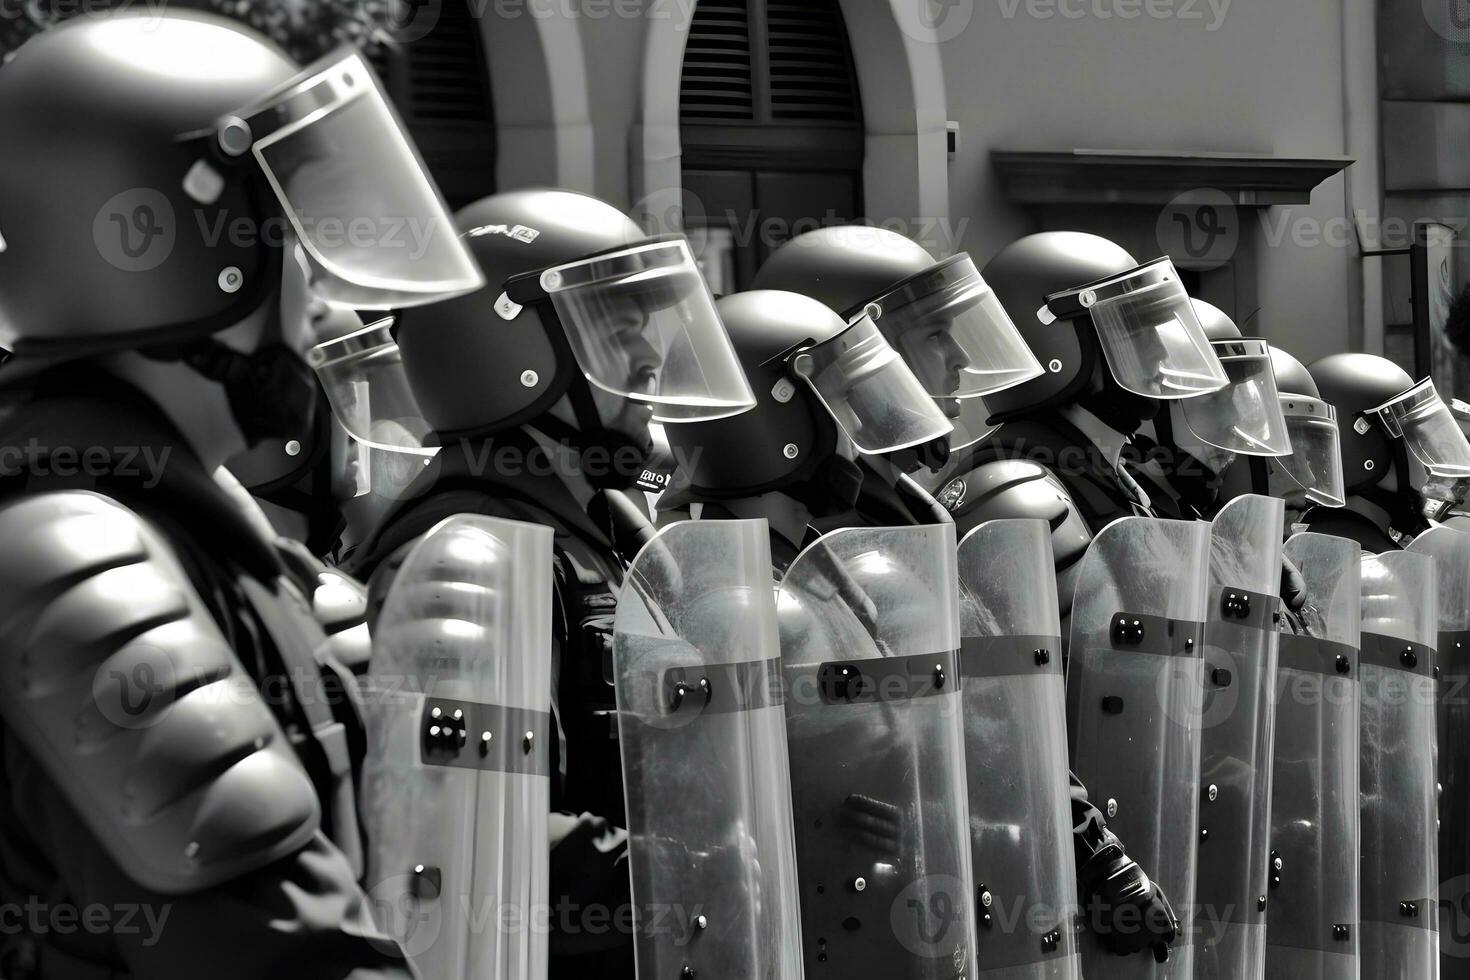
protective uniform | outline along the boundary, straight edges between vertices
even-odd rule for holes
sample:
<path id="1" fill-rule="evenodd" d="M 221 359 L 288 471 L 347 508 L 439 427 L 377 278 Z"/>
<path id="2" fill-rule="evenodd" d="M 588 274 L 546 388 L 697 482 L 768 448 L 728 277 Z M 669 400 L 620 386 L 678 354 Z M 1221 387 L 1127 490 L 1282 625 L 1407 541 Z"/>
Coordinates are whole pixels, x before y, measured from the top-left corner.
<path id="1" fill-rule="evenodd" d="M 640 977 L 735 976 L 766 980 L 796 980 L 803 975 L 795 850 L 781 664 L 767 526 L 758 521 L 684 522 L 665 528 L 643 548 L 630 568 L 618 606 L 614 642 L 614 664 L 627 799 L 634 902 L 659 914 L 639 936 L 636 951 Z"/>
<path id="2" fill-rule="evenodd" d="M 478 281 L 469 257 L 443 235 L 411 266 L 375 249 L 321 237 L 322 222 L 358 214 L 387 198 L 430 231 L 449 219 L 365 61 L 348 52 L 303 71 L 258 37 L 212 17 L 156 15 L 73 20 L 26 43 L 0 74 L 3 239 L 0 261 L 0 342 L 15 355 L 5 368 L 4 475 L 0 519 L 11 618 L 0 641 L 11 679 L 0 702 L 4 764 L 0 811 L 5 826 L 0 894 L 10 904 L 35 896 L 53 911 L 167 909 L 167 926 L 151 936 L 112 917 L 104 929 L 56 930 L 36 920 L 5 938 L 6 977 L 258 977 L 290 967 L 315 976 L 410 976 L 399 944 L 378 929 L 356 877 L 362 866 L 352 768 L 357 720 L 350 688 L 281 553 L 210 472 L 239 442 L 281 436 L 313 409 L 302 312 L 285 301 L 310 275 L 316 296 L 373 307 L 441 298 Z M 257 235 L 211 235 L 228 221 Z"/>
<path id="3" fill-rule="evenodd" d="M 807 975 L 948 978 L 975 974 L 976 894 L 966 822 L 964 752 L 957 661 L 959 647 L 955 542 L 950 525 L 843 529 L 821 537 L 797 557 L 781 581 L 778 608 L 800 882 L 803 954 Z"/>
<path id="4" fill-rule="evenodd" d="M 1274 742 L 1265 974 L 1269 980 L 1351 980 L 1359 976 L 1359 895 L 1361 854 L 1359 848 L 1359 640 L 1360 548 L 1351 540 L 1304 532 L 1289 539 L 1284 550 L 1300 575 L 1303 596 L 1298 610 L 1282 617 Z"/>
<path id="5" fill-rule="evenodd" d="M 705 519 L 769 515 L 773 524 L 772 550 L 777 569 L 785 570 L 802 544 L 824 529 L 948 523 L 947 515 L 919 486 L 874 452 L 933 439 L 945 431 L 945 422 L 911 374 L 870 331 L 871 317 L 863 314 L 852 327 L 819 302 L 787 292 L 758 290 L 721 299 L 718 308 L 757 397 L 758 407 L 746 415 L 670 429 L 669 444 L 682 463 L 681 484 L 660 499 L 660 515 L 683 510 Z M 1086 788 L 1073 778 L 1070 782 L 1072 828 L 1077 862 L 1097 858 L 1090 873 L 1091 884 L 1109 891 L 1108 905 L 1122 907 L 1116 896 L 1144 904 L 1155 899 L 1151 888 L 1128 892 L 1134 865 L 1087 796 Z M 848 364 L 850 396 L 823 398 L 797 369 L 797 357 L 811 349 L 824 361 Z M 1008 949 L 994 949 L 996 916 L 989 927 L 993 942 L 980 946 L 980 966 L 992 970 L 992 952 L 1002 962 L 1016 953 L 1009 945 L 1019 941 L 1029 955 L 1033 947 L 1013 931 L 1004 942 Z M 1067 944 L 1049 928 L 1041 930 L 1034 947 L 1044 962 L 1067 961 Z M 822 349 L 843 351 L 842 338 L 865 338 L 870 360 L 834 359 Z M 1003 590 L 1014 587 L 1001 568 L 986 566 L 985 581 Z M 839 450 L 860 439 L 863 467 L 858 471 Z M 1029 612 L 1046 619 L 1044 607 L 1032 606 Z M 864 388 L 879 392 L 883 397 L 864 397 Z M 865 385 L 850 384 L 873 374 Z"/>
<path id="6" fill-rule="evenodd" d="M 1464 971 L 1466 922 L 1470 907 L 1466 900 L 1470 878 L 1470 708 L 1467 704 L 1467 690 L 1470 686 L 1470 574 L 1470 534 L 1447 527 L 1436 527 L 1422 533 L 1406 550 L 1434 557 L 1438 582 L 1437 701 L 1438 847 L 1440 892 L 1438 896 L 1441 974 L 1449 978 Z"/>
<path id="7" fill-rule="evenodd" d="M 1360 911 L 1362 976 L 1401 980 L 1439 977 L 1436 799 L 1435 645 L 1438 641 L 1436 561 L 1427 555 L 1393 551 L 1364 557 L 1361 568 L 1360 733 L 1360 777 L 1362 870 Z"/>
<path id="8" fill-rule="evenodd" d="M 1429 379 L 1416 385 L 1404 371 L 1384 358 L 1363 354 L 1338 354 L 1314 362 L 1309 369 L 1323 400 L 1335 407 L 1340 421 L 1346 507 L 1333 509 L 1313 508 L 1302 519 L 1315 531 L 1357 539 L 1366 552 L 1375 553 L 1401 548 L 1443 512 L 1445 500 L 1426 507 L 1426 502 L 1437 493 L 1443 496 L 1470 473 L 1470 445 Z M 1410 452 L 1418 465 L 1411 467 Z"/>
<path id="9" fill-rule="evenodd" d="M 645 508 L 624 491 L 642 472 L 648 455 L 650 418 L 668 426 L 740 413 L 753 402 L 719 322 L 708 290 L 683 238 L 648 239 L 623 213 L 591 197 L 562 191 L 519 191 L 485 198 L 456 215 L 459 236 L 478 260 L 488 286 L 445 304 L 402 312 L 393 330 L 418 411 L 441 449 L 376 531 L 351 557 L 346 567 L 368 580 L 374 601 L 388 592 L 398 565 L 416 540 L 445 517 L 467 512 L 549 526 L 554 536 L 553 708 L 559 737 L 552 740 L 551 975 L 632 975 L 632 930 L 612 668 L 613 616 L 625 566 L 653 533 Z"/>

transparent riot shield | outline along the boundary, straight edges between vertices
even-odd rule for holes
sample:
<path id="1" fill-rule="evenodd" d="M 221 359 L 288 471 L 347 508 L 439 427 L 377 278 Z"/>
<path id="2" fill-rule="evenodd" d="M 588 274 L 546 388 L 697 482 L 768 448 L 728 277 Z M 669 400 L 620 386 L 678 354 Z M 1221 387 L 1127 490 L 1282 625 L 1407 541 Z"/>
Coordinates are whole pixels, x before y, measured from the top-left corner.
<path id="1" fill-rule="evenodd" d="M 1436 806 L 1434 645 L 1437 641 L 1437 579 L 1434 559 L 1422 554 L 1394 552 L 1364 557 L 1361 568 L 1360 700 L 1361 959 L 1362 977 L 1378 980 L 1434 980 L 1439 974 L 1436 902 L 1438 894 Z"/>
<path id="2" fill-rule="evenodd" d="M 1198 872 L 1193 911 L 1196 933 L 1195 974 L 1197 980 L 1235 980 L 1262 976 L 1265 945 L 1274 708 L 1272 693 L 1276 674 L 1285 505 L 1280 499 L 1247 494 L 1228 502 L 1213 521 L 1209 580 L 1206 597 L 1204 701 L 1202 715 Z"/>
<path id="3" fill-rule="evenodd" d="M 1090 932 L 1083 935 L 1083 974 L 1091 980 L 1148 978 L 1152 980 L 1188 980 L 1193 962 L 1188 903 L 1195 890 L 1205 592 L 1209 564 L 1210 524 L 1123 517 L 1098 533 L 1080 564 L 1072 613 L 1067 688 L 1072 765 L 1133 859 L 1163 887 L 1181 920 L 1182 932 L 1167 962 L 1160 965 L 1146 954 L 1121 957 L 1104 948 Z"/>
<path id="4" fill-rule="evenodd" d="M 843 529 L 819 538 L 796 558 L 783 578 L 778 603 L 799 866 L 804 965 L 810 977 L 881 977 L 885 980 L 946 980 L 974 975 L 975 928 L 960 699 L 956 546 L 952 525 L 882 529 Z"/>
<path id="5" fill-rule="evenodd" d="M 374 647 L 364 700 L 368 748 L 362 780 L 362 803 L 368 850 L 366 882 L 379 923 L 398 939 L 421 975 L 449 980 L 487 976 L 544 977 L 547 963 L 545 916 L 548 899 L 549 744 L 554 735 L 549 710 L 551 692 L 552 532 L 547 527 L 461 514 L 438 524 L 413 547 L 393 582 L 374 630 Z"/>
<path id="6" fill-rule="evenodd" d="M 961 664 L 972 857 L 979 899 L 977 976 L 989 980 L 1080 980 L 1075 859 L 1072 838 L 1066 731 L 1066 706 L 1054 564 L 1049 526 L 1041 520 L 1002 520 L 979 525 L 959 545 Z"/>
<path id="7" fill-rule="evenodd" d="M 1437 725 L 1439 800 L 1439 937 L 1442 974 L 1447 977 L 1470 975 L 1470 533 L 1439 526 L 1418 536 L 1407 550 L 1435 558 L 1439 588 L 1437 662 L 1439 669 Z"/>
<path id="8" fill-rule="evenodd" d="M 1269 980 L 1358 980 L 1359 841 L 1358 680 L 1360 547 L 1353 540 L 1305 532 L 1289 539 L 1284 550 L 1306 585 L 1302 610 L 1283 616 L 1278 665 L 1272 793 L 1265 977 Z"/>
<path id="9" fill-rule="evenodd" d="M 614 669 L 630 843 L 630 865 L 635 913 L 637 974 L 642 979 L 737 976 L 754 980 L 799 980 L 802 976 L 790 786 L 768 525 L 760 520 L 683 522 L 666 527 L 640 551 L 624 581 L 615 618 Z"/>

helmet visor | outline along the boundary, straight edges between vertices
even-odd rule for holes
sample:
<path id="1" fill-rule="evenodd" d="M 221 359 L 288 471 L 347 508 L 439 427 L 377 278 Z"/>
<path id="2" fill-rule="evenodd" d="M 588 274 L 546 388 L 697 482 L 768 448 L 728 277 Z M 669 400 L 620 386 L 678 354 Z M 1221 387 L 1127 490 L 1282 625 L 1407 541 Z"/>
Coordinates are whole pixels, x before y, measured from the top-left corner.
<path id="1" fill-rule="evenodd" d="M 418 305 L 470 292 L 484 284 L 478 266 L 460 240 L 441 197 L 368 64 L 355 52 L 326 58 L 249 110 L 244 122 L 234 117 L 221 122 L 220 141 L 228 148 L 244 126 L 251 149 L 314 267 L 313 291 L 331 303 L 365 309 L 388 309 Z"/>
<path id="2" fill-rule="evenodd" d="M 868 310 L 891 345 L 899 352 L 930 395 L 940 399 L 970 399 L 1010 388 L 1040 376 L 1045 372 L 968 255 L 963 253 L 929 269 L 870 304 Z"/>
<path id="3" fill-rule="evenodd" d="M 539 283 L 551 300 L 577 361 L 589 382 L 604 391 L 652 406 L 654 420 L 666 423 L 705 421 L 738 415 L 754 407 L 756 402 L 717 312 L 712 296 L 684 238 L 649 243 L 544 270 Z"/>
<path id="4" fill-rule="evenodd" d="M 320 380 L 335 417 L 350 436 L 366 446 L 384 450 L 425 453 L 424 444 L 431 430 L 415 401 L 398 347 L 389 333 L 392 319 L 384 319 L 347 335 L 321 343 L 307 351 L 307 360 Z"/>
<path id="5" fill-rule="evenodd" d="M 1457 478 L 1470 477 L 1470 443 L 1449 408 L 1442 400 L 1430 379 L 1425 380 L 1370 412 L 1378 415 L 1390 433 L 1402 439 L 1427 471 L 1434 476 Z"/>
<path id="6" fill-rule="evenodd" d="M 1279 395 L 1279 401 L 1286 423 L 1292 449 L 1290 454 L 1278 458 L 1275 462 L 1291 482 L 1311 500 L 1327 507 L 1341 507 L 1345 505 L 1345 486 L 1339 432 L 1335 407 L 1319 399 L 1291 394 Z"/>
<path id="7" fill-rule="evenodd" d="M 954 427 L 949 439 L 951 453 L 957 453 L 985 440 L 1000 427 L 989 422 L 992 411 L 983 398 L 973 398 L 958 402 L 959 412 L 949 419 Z"/>
<path id="8" fill-rule="evenodd" d="M 905 362 L 888 343 L 871 318 L 864 315 L 836 337 L 799 353 L 793 361 L 793 371 L 807 382 L 853 444 L 864 454 L 880 454 L 927 443 L 950 434 L 951 425 Z"/>
<path id="9" fill-rule="evenodd" d="M 1102 350 L 1114 380 L 1124 389 L 1140 396 L 1161 400 L 1191 398 L 1223 389 L 1230 382 L 1197 318 L 1196 312 L 1169 258 L 1161 258 L 1121 275 L 1046 298 L 1052 318 L 1079 315 L 1084 309 L 1091 314 Z"/>
<path id="10" fill-rule="evenodd" d="M 1281 407 L 1268 347 L 1265 341 L 1254 339 L 1214 341 L 1213 347 L 1229 379 L 1229 385 L 1217 391 L 1179 402 L 1189 430 L 1206 444 L 1233 453 L 1260 456 L 1283 456 L 1293 449 Z"/>

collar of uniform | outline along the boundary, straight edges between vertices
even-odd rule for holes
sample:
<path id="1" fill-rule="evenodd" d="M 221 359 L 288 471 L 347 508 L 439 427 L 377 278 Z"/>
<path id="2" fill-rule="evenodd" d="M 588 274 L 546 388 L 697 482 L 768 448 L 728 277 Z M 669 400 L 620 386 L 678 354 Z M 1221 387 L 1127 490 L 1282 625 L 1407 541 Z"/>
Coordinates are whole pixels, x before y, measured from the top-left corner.
<path id="1" fill-rule="evenodd" d="M 0 448 L 21 454 L 18 474 L 7 461 L 3 478 L 21 482 L 30 493 L 47 488 L 93 489 L 150 518 L 174 523 L 214 554 L 232 561 L 271 588 L 285 571 L 273 544 L 204 467 L 182 435 L 155 404 L 135 388 L 98 369 L 72 364 L 43 376 L 21 396 L 0 425 Z M 63 465 L 57 453 L 65 449 L 69 462 Z"/>

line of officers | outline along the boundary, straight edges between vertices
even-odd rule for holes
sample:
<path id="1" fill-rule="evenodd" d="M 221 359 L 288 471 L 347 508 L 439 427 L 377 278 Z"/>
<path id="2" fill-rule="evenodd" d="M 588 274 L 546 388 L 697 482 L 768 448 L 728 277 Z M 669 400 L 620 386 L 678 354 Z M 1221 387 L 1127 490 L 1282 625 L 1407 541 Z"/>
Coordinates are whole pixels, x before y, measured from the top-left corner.
<path id="1" fill-rule="evenodd" d="M 1144 263 L 1097 235 L 1048 231 L 1009 244 L 983 269 L 872 227 L 825 227 L 775 249 L 750 291 L 714 299 L 684 238 L 650 236 L 609 204 L 556 189 L 499 193 L 450 215 L 364 59 L 348 50 L 303 70 L 259 37 L 219 19 L 173 14 L 76 20 L 29 41 L 0 72 L 0 398 L 0 576 L 6 601 L 0 621 L 0 902 L 107 912 L 97 929 L 62 929 L 44 915 L 0 937 L 0 977 L 37 977 L 816 978 L 1413 978 L 1465 972 L 1460 931 L 1470 829 L 1470 515 L 1463 514 L 1470 445 L 1440 393 L 1377 356 L 1341 353 L 1307 366 L 1188 295 L 1168 257 Z M 107 917 L 139 905 L 167 911 L 156 935 Z"/>

